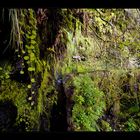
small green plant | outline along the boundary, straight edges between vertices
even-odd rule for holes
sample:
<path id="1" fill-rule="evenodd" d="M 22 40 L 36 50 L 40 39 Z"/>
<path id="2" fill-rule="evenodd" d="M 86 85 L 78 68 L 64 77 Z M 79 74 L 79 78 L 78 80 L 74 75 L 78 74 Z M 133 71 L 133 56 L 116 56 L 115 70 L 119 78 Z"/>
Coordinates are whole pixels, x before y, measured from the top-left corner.
<path id="1" fill-rule="evenodd" d="M 10 78 L 10 73 L 11 69 L 12 69 L 10 64 L 6 64 L 2 67 L 0 67 L 0 81 L 4 82 L 5 80 Z"/>
<path id="2" fill-rule="evenodd" d="M 135 119 L 129 118 L 127 122 L 125 124 L 125 131 L 136 131 L 138 129 L 136 124 L 134 120 Z"/>
<path id="3" fill-rule="evenodd" d="M 99 130 L 99 128 L 97 122 L 98 118 L 103 115 L 103 114 L 105 107 L 104 93 L 99 90 L 98 88 L 94 87 L 94 83 L 90 77 L 88 76 L 90 75 L 81 75 L 83 76 L 78 76 L 74 78 L 74 82 L 75 90 L 74 94 L 73 99 L 75 103 L 75 104 L 72 111 L 72 115 L 73 123 L 75 127 L 75 130 L 90 131 L 94 131 Z"/>
<path id="4" fill-rule="evenodd" d="M 110 125 L 107 121 L 102 120 L 101 123 L 102 126 L 101 127 L 102 130 L 105 131 L 112 131 L 112 129 Z"/>

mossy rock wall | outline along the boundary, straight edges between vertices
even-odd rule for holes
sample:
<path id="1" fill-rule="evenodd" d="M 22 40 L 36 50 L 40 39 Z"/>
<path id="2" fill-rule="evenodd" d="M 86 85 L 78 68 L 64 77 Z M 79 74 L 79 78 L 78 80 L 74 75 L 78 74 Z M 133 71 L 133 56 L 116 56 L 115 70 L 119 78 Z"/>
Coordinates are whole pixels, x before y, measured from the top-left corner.
<path id="1" fill-rule="evenodd" d="M 16 109 L 15 117 L 11 128 L 20 131 L 105 131 L 122 130 L 127 131 L 138 130 L 140 125 L 139 120 L 139 94 L 140 89 L 139 60 L 139 24 L 137 20 L 137 15 L 134 10 L 130 11 L 125 9 L 70 9 L 49 8 L 45 9 L 1 9 L 0 14 L 2 17 L 0 21 L 0 46 L 0 100 L 4 104 L 8 101 L 12 102 Z M 1 130 L 4 131 L 9 131 L 8 127 Z M 132 114 L 133 118 L 129 118 Z"/>

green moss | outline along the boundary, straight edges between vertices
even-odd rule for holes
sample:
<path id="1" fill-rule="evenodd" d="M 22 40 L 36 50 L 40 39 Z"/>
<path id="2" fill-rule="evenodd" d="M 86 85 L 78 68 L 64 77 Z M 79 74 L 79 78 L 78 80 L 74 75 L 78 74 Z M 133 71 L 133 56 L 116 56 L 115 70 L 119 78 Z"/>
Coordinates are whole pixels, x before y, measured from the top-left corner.
<path id="1" fill-rule="evenodd" d="M 17 108 L 17 112 L 18 112 L 16 121 L 17 120 L 15 125 L 20 125 L 20 124 L 22 121 L 26 123 L 26 125 L 25 126 L 27 131 L 31 131 L 33 129 L 37 129 L 37 127 L 39 124 L 39 115 L 36 109 L 32 109 L 30 105 L 27 101 L 27 88 L 26 88 L 27 86 L 23 84 L 18 83 L 14 81 L 11 81 L 10 79 L 3 81 L 0 87 L 1 89 L 0 100 L 5 101 L 10 100 L 14 103 Z"/>
<path id="2" fill-rule="evenodd" d="M 55 87 L 55 83 L 53 79 L 52 80 L 52 76 L 48 71 L 47 66 L 43 75 L 43 79 L 41 83 L 41 85 L 39 89 L 38 103 L 37 107 L 37 111 L 41 114 L 44 114 L 42 115 L 46 117 L 45 118 L 47 121 L 48 126 L 47 126 L 49 130 L 50 128 L 50 122 L 51 112 L 53 105 L 57 103 L 57 93 Z"/>

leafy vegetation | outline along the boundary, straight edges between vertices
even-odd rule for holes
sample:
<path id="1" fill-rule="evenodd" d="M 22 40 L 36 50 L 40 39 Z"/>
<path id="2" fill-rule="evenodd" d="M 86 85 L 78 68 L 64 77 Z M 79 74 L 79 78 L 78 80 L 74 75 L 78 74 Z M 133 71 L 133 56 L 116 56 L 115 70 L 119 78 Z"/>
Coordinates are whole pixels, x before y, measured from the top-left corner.
<path id="1" fill-rule="evenodd" d="M 75 77 L 74 80 L 74 85 L 76 90 L 75 91 L 73 98 L 75 104 L 72 111 L 73 115 L 73 121 L 75 128 L 75 130 L 90 131 L 94 131 L 99 130 L 98 123 L 97 125 L 97 120 L 102 116 L 105 109 L 105 106 L 104 93 L 100 91 L 100 90 L 95 87 L 94 88 L 94 84 L 91 78 L 87 75 L 83 76 Z"/>
<path id="2" fill-rule="evenodd" d="M 0 12 L 5 19 L 0 21 L 1 25 L 0 40 L 1 45 L 0 52 L 0 101 L 6 102 L 11 100 L 17 108 L 17 113 L 16 120 L 12 126 L 13 132 L 16 128 L 20 131 L 37 131 L 41 130 L 48 131 L 58 130 L 73 131 L 139 131 L 140 125 L 139 116 L 139 104 L 140 100 L 139 96 L 140 88 L 140 58 L 139 21 L 140 11 L 136 9 L 56 9 L 47 8 L 49 9 L 3 9 Z M 7 26 L 7 31 L 3 30 Z M 2 124 L 0 122 L 0 129 Z"/>

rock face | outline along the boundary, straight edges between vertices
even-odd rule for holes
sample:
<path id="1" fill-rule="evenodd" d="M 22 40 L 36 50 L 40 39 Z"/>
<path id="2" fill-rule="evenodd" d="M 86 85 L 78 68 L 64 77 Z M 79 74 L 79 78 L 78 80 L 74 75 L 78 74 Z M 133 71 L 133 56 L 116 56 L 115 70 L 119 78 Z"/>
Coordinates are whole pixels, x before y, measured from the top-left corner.
<path id="1" fill-rule="evenodd" d="M 0 102 L 0 132 L 7 131 L 5 132 L 9 131 L 7 132 L 11 131 L 14 131 L 14 125 L 16 121 L 17 113 L 17 109 L 15 105 L 10 101 L 3 101 L 5 102 Z"/>
<path id="2" fill-rule="evenodd" d="M 140 68 L 139 59 L 136 57 L 129 57 L 131 58 L 127 58 L 124 62 L 123 67 L 128 68 L 126 69 L 131 69 L 135 68 L 137 68 L 135 69 Z"/>

